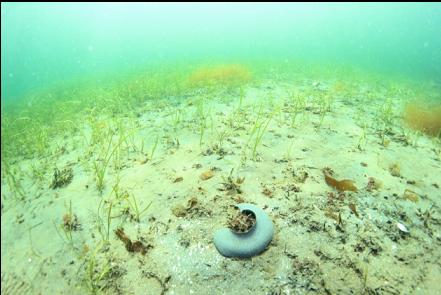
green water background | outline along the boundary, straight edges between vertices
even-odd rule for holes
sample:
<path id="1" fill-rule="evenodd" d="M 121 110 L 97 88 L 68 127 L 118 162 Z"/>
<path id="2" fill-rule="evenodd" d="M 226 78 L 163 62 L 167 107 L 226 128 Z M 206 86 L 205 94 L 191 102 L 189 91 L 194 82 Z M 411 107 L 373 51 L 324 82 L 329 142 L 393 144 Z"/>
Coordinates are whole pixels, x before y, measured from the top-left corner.
<path id="1" fill-rule="evenodd" d="M 441 3 L 326 3 L 308 4 L 296 3 L 209 3 L 164 4 L 141 3 L 129 4 L 121 3 L 1 3 L 1 95 L 2 101 L 15 99 L 25 94 L 63 81 L 111 73 L 116 74 L 141 68 L 168 63 L 190 63 L 202 60 L 230 60 L 234 61 L 251 60 L 291 59 L 314 63 L 329 62 L 345 65 L 352 65 L 379 72 L 405 75 L 413 79 L 429 79 L 439 83 L 441 75 Z"/>

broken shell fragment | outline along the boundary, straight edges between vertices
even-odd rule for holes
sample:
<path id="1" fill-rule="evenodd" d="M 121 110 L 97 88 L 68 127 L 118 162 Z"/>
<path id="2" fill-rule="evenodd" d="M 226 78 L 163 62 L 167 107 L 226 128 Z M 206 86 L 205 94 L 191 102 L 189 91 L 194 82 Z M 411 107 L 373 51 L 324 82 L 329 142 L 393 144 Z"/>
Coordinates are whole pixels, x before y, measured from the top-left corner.
<path id="1" fill-rule="evenodd" d="M 396 224 L 399 230 L 405 233 L 409 233 L 408 229 L 401 223 L 397 222 L 397 224 Z"/>
<path id="2" fill-rule="evenodd" d="M 207 180 L 213 177 L 214 176 L 214 172 L 212 170 L 208 170 L 204 172 L 200 175 L 200 179 L 205 181 L 206 180 Z"/>

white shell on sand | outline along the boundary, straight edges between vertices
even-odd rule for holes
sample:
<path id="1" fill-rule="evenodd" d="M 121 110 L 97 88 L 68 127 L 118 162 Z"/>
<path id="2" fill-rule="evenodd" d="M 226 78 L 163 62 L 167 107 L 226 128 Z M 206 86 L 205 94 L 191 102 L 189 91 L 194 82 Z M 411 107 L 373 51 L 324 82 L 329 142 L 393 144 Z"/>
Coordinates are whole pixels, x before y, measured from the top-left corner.
<path id="1" fill-rule="evenodd" d="M 403 232 L 407 233 L 409 232 L 407 228 L 401 223 L 397 222 L 397 224 L 396 224 L 399 230 Z"/>

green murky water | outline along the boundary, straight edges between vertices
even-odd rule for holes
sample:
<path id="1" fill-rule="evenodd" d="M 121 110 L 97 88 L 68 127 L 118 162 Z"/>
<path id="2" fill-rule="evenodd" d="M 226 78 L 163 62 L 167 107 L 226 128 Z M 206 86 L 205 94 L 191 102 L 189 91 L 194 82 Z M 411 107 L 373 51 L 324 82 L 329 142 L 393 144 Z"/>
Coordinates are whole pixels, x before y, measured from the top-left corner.
<path id="1" fill-rule="evenodd" d="M 19 96 L 32 89 L 42 88 L 57 82 L 110 73 L 114 74 L 166 63 L 188 63 L 203 61 L 267 59 L 309 61 L 353 65 L 382 72 L 406 74 L 413 78 L 440 79 L 440 49 L 441 7 L 438 3 L 361 4 L 190 4 L 184 5 L 162 4 L 142 4 L 122 5 L 117 3 L 101 4 L 12 4 L 4 3 L 2 9 L 2 100 Z"/>

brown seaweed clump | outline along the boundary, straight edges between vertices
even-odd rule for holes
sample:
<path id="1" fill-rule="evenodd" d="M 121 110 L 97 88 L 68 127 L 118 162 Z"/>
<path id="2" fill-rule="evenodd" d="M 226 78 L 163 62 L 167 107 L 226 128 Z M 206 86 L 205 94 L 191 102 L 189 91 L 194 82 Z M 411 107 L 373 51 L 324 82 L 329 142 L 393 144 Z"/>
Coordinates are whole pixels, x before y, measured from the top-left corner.
<path id="1" fill-rule="evenodd" d="M 77 216 L 74 214 L 70 212 L 63 215 L 63 226 L 65 229 L 66 230 L 71 231 L 75 231 L 81 229 L 81 225 Z"/>
<path id="2" fill-rule="evenodd" d="M 52 183 L 51 182 L 50 188 L 53 189 L 64 187 L 66 186 L 72 181 L 73 177 L 73 172 L 72 168 L 68 167 L 60 171 L 56 167 L 54 171 Z"/>
<path id="3" fill-rule="evenodd" d="M 227 223 L 227 226 L 233 231 L 237 233 L 245 233 L 249 231 L 256 223 L 256 218 L 255 214 L 251 211 L 250 210 L 246 210 L 240 211 L 236 206 L 235 208 L 236 214 L 232 215 L 229 219 Z"/>
<path id="4" fill-rule="evenodd" d="M 186 206 L 180 204 L 172 208 L 172 213 L 177 217 L 183 217 L 187 215 L 188 213 L 192 213 L 196 207 L 198 203 L 198 201 L 196 197 L 191 197 L 187 202 Z"/>
<path id="5" fill-rule="evenodd" d="M 188 217 L 192 218 L 196 216 L 200 217 L 207 216 L 211 216 L 212 212 L 211 209 L 205 207 L 200 203 L 196 197 L 192 197 L 187 201 L 186 205 L 184 205 L 180 204 L 172 208 L 172 213 L 177 217 Z"/>
<path id="6" fill-rule="evenodd" d="M 243 177 L 236 177 L 236 179 L 234 179 L 232 175 L 233 173 L 233 168 L 230 172 L 229 176 L 226 179 L 223 175 L 223 181 L 222 183 L 223 187 L 217 189 L 220 191 L 224 191 L 227 192 L 227 195 L 233 195 L 240 194 L 242 193 L 242 189 L 240 187 L 243 182 L 244 182 L 245 178 Z"/>
<path id="7" fill-rule="evenodd" d="M 366 187 L 366 191 L 371 192 L 375 190 L 377 190 L 381 189 L 382 186 L 382 182 L 379 180 L 373 177 L 369 177 L 368 180 L 367 186 Z"/>
<path id="8" fill-rule="evenodd" d="M 338 191 L 342 192 L 343 191 L 348 191 L 357 192 L 358 190 L 354 184 L 355 183 L 351 180 L 345 179 L 339 181 L 332 177 L 326 168 L 323 171 L 326 183 Z"/>
<path id="9" fill-rule="evenodd" d="M 420 131 L 432 136 L 441 137 L 441 105 L 430 106 L 427 104 L 413 102 L 407 104 L 404 111 L 403 117 L 404 121 L 408 126 L 412 128 Z"/>
<path id="10" fill-rule="evenodd" d="M 148 249 L 152 247 L 151 245 L 146 245 L 140 241 L 131 241 L 131 239 L 127 236 L 122 228 L 118 228 L 115 232 L 115 233 L 120 240 L 125 244 L 125 247 L 128 252 L 138 252 L 144 255 L 147 253 Z"/>

